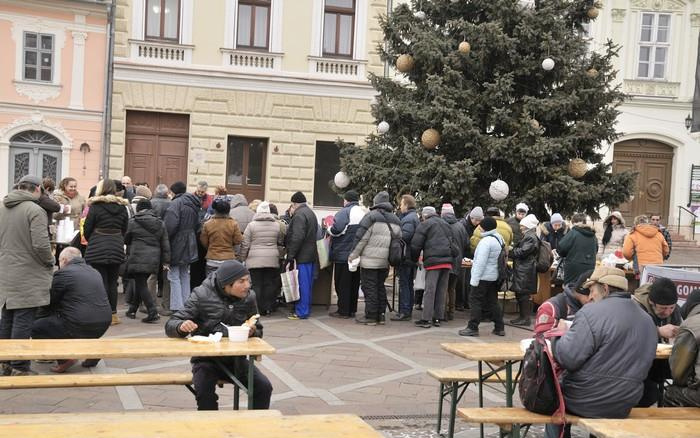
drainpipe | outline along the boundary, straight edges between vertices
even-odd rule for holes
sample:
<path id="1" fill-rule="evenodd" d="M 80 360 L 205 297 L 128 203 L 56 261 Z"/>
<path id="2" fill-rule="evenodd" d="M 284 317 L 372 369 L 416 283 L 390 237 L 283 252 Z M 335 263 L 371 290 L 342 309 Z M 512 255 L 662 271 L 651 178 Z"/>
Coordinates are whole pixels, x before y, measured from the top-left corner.
<path id="1" fill-rule="evenodd" d="M 111 138 L 112 99 L 113 83 L 114 34 L 116 0 L 112 0 L 108 6 L 108 28 L 107 51 L 107 63 L 104 92 L 105 94 L 105 100 L 102 125 L 103 140 L 102 144 L 100 166 L 100 178 L 107 178 L 109 175 L 109 161 Z"/>
<path id="2" fill-rule="evenodd" d="M 388 77 L 390 72 L 390 66 L 388 60 L 384 60 L 384 77 Z M 389 18 L 393 9 L 393 0 L 387 0 L 387 18 Z M 387 46 L 385 42 L 385 51 Z"/>

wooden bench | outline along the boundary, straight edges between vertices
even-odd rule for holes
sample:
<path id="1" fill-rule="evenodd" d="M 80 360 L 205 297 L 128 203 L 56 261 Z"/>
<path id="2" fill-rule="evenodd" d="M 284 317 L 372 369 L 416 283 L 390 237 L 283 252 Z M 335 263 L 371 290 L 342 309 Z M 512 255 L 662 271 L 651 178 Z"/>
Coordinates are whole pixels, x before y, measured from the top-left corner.
<path id="1" fill-rule="evenodd" d="M 440 396 L 438 410 L 437 433 L 440 434 L 442 423 L 443 402 L 448 396 L 450 399 L 450 408 L 448 424 L 448 438 L 452 438 L 454 433 L 454 428 L 456 413 L 456 408 L 458 403 L 464 394 L 469 384 L 475 383 L 479 383 L 479 374 L 477 370 L 434 369 L 429 369 L 426 373 L 440 382 L 439 393 Z M 498 373 L 490 376 L 485 381 L 489 383 L 500 383 L 505 381 L 505 373 Z"/>
<path id="2" fill-rule="evenodd" d="M 10 376 L 0 377 L 0 390 L 7 389 L 28 389 L 51 388 L 86 387 L 117 386 L 171 385 L 192 385 L 192 373 L 186 372 L 184 373 L 144 373 L 122 374 L 91 374 L 87 373 L 75 374 L 22 376 Z"/>
<path id="3" fill-rule="evenodd" d="M 282 417 L 281 411 L 275 410 L 242 410 L 233 412 L 229 411 L 206 411 L 185 410 L 181 411 L 134 411 L 75 413 L 52 413 L 49 417 L 45 414 L 0 414 L 0 426 L 24 424 L 41 424 L 49 421 L 53 424 L 80 423 L 100 423 L 104 424 L 113 423 L 120 424 L 125 421 L 136 422 L 140 421 L 149 422 L 167 422 L 173 420 L 179 421 L 216 419 L 225 418 L 245 418 L 252 417 L 256 418 L 273 417 Z"/>
<path id="4" fill-rule="evenodd" d="M 492 407 L 488 408 L 460 408 L 457 413 L 469 423 L 484 424 L 494 424 L 503 429 L 510 429 L 511 425 L 554 424 L 557 422 L 551 416 L 534 413 L 529 411 L 524 408 L 506 407 Z M 700 418 L 700 408 L 633 408 L 628 417 L 630 419 L 653 419 L 678 420 L 692 418 Z M 566 422 L 570 424 L 578 424 L 582 418 L 574 415 L 566 415 Z"/>

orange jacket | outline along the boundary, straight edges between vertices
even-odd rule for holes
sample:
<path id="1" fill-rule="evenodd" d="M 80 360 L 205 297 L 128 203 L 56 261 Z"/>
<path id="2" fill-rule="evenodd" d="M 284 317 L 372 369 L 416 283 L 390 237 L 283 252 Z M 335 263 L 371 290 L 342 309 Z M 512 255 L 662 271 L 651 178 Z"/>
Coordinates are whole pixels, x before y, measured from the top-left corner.
<path id="1" fill-rule="evenodd" d="M 626 236 L 623 246 L 623 256 L 631 261 L 636 253 L 637 260 L 638 272 L 642 273 L 645 265 L 652 264 L 663 264 L 664 257 L 668 255 L 670 251 L 669 247 L 661 232 L 654 225 L 648 224 L 641 224 L 636 226 L 632 232 Z"/>

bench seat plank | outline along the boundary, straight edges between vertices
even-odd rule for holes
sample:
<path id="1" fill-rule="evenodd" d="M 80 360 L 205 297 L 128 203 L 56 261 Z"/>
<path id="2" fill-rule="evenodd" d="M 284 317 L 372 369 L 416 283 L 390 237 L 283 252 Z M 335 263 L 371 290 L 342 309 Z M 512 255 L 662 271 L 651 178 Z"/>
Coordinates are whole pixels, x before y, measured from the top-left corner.
<path id="1" fill-rule="evenodd" d="M 479 381 L 479 375 L 477 370 L 466 370 L 444 369 L 429 369 L 427 372 L 430 376 L 442 383 L 461 382 L 467 382 L 474 383 Z M 486 379 L 486 382 L 492 383 L 505 382 L 505 372 L 499 372 L 498 376 L 494 374 Z"/>
<path id="2" fill-rule="evenodd" d="M 6 376 L 0 377 L 0 389 L 62 388 L 71 387 L 129 386 L 154 385 L 186 385 L 192 383 L 192 372 L 184 373 L 144 373 L 122 374 L 90 374 L 86 373 L 76 374 L 45 375 L 27 376 Z"/>
<path id="3" fill-rule="evenodd" d="M 653 419 L 616 420 L 606 419 L 582 419 L 579 425 L 600 438 L 697 438 L 700 434 L 700 421 L 692 418 L 687 418 L 682 420 L 677 419 L 673 421 Z M 658 410 L 666 410 L 662 408 Z"/>
<path id="4" fill-rule="evenodd" d="M 0 425 L 25 424 L 43 424 L 48 420 L 52 423 L 77 423 L 81 422 L 94 423 L 121 423 L 127 421 L 164 422 L 173 420 L 184 421 L 195 419 L 207 420 L 206 419 L 216 420 L 222 418 L 236 418 L 251 417 L 255 418 L 278 417 L 283 416 L 279 410 L 244 410 L 232 411 L 228 410 L 216 411 L 208 411 L 184 410 L 182 411 L 140 411 L 81 413 L 53 413 L 48 416 L 44 414 L 8 414 L 0 415 Z"/>

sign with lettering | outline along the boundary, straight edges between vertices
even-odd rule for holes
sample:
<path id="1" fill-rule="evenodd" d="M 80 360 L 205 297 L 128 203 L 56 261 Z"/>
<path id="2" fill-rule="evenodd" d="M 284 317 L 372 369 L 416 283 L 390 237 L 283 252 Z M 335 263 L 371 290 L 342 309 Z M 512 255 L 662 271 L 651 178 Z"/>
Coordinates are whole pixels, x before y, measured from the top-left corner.
<path id="1" fill-rule="evenodd" d="M 647 283 L 652 283 L 658 278 L 668 278 L 676 284 L 679 301 L 678 305 L 682 305 L 687 299 L 690 292 L 696 289 L 700 289 L 700 265 L 689 266 L 673 265 L 650 265 L 645 267 L 640 283 L 640 285 Z"/>

